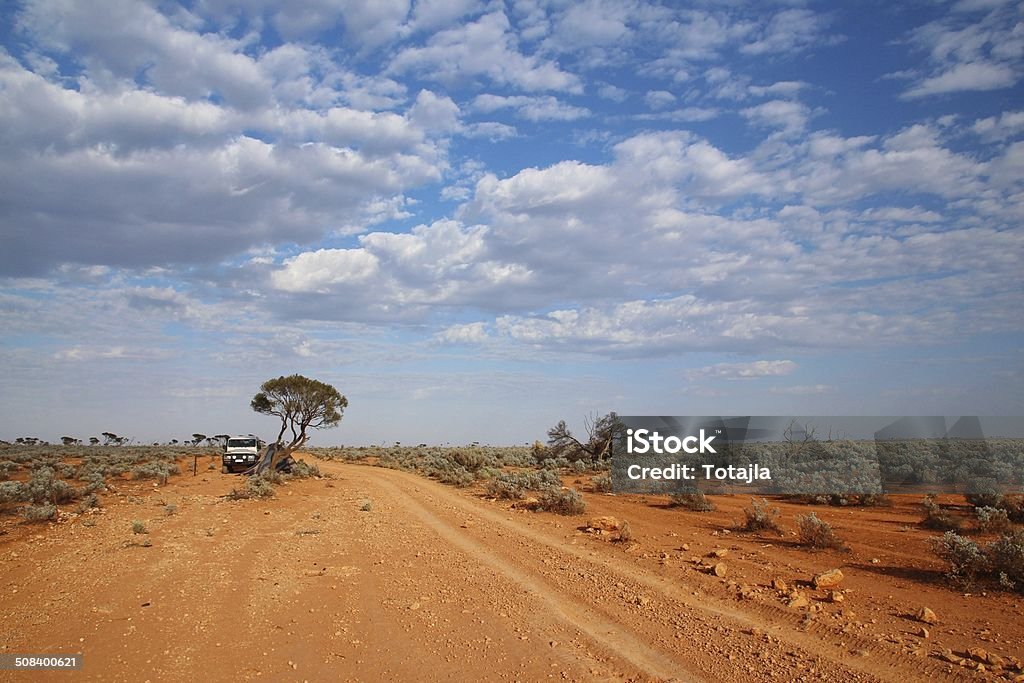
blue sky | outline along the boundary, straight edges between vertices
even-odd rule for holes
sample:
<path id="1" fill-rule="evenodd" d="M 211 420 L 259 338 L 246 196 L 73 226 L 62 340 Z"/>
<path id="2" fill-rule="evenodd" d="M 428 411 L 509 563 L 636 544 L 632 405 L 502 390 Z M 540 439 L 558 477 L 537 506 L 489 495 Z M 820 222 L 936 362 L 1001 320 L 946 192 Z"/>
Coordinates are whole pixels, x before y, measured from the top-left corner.
<path id="1" fill-rule="evenodd" d="M 314 443 L 526 443 L 563 417 L 576 426 L 591 412 L 674 415 L 787 415 L 1022 414 L 1022 219 L 1024 215 L 1024 4 L 997 0 L 886 2 L 503 2 L 393 0 L 363 4 L 346 0 L 165 2 L 42 0 L 5 4 L 0 14 L 0 438 L 90 436 L 109 430 L 147 443 L 203 433 L 274 431 L 247 403 L 263 379 L 298 372 L 332 383 L 351 400 L 341 428 L 316 435 Z"/>

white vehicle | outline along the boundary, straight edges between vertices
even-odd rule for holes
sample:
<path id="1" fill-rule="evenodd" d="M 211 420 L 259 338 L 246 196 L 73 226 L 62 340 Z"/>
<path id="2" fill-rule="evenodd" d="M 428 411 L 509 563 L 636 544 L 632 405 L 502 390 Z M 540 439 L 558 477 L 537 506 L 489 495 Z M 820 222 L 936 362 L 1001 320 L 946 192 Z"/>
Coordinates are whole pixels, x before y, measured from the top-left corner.
<path id="1" fill-rule="evenodd" d="M 266 443 L 255 435 L 250 435 L 229 437 L 224 447 L 224 453 L 222 459 L 222 473 L 231 473 L 243 471 L 255 465 L 262 450 L 266 447 Z"/>

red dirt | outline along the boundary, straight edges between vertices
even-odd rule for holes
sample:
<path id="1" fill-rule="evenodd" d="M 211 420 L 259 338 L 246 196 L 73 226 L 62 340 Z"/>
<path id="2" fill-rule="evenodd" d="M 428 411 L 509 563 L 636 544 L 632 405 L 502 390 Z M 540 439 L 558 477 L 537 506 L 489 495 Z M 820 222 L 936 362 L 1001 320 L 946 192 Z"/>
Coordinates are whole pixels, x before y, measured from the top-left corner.
<path id="1" fill-rule="evenodd" d="M 794 517 L 812 509 L 847 541 L 850 550 L 811 552 L 795 545 L 795 537 L 731 533 L 749 498 L 715 496 L 716 512 L 696 513 L 667 508 L 662 498 L 587 494 L 588 514 L 578 518 L 509 509 L 509 505 L 399 471 L 333 462 L 317 463 L 329 478 L 289 482 L 270 500 L 231 501 L 221 498 L 241 479 L 205 470 L 176 477 L 167 485 L 117 483 L 120 495 L 106 494 L 102 511 L 43 526 L 10 522 L 0 537 L 0 587 L 4 653 L 83 653 L 84 669 L 78 672 L 0 672 L 0 680 L 211 681 L 543 680 L 872 681 L 1013 679 L 1019 672 L 982 672 L 943 661 L 937 656 L 947 647 L 963 658 L 971 646 L 1004 656 L 1024 656 L 1020 595 L 956 592 L 941 582 L 941 565 L 926 549 L 931 532 L 918 528 L 917 496 L 889 508 L 849 509 L 779 503 L 782 526 L 792 530 Z M 589 517 L 608 514 L 630 521 L 633 545 L 579 530 Z M 838 567 L 844 572 L 840 605 L 806 584 L 815 573 Z M 788 608 L 785 594 L 770 585 L 776 577 L 806 594 L 810 607 Z M 727 575 L 720 579 L 702 567 L 712 550 L 726 550 Z M 912 614 L 926 605 L 940 618 L 925 640 Z M 132 534 L 132 520 L 144 521 L 149 534 Z"/>

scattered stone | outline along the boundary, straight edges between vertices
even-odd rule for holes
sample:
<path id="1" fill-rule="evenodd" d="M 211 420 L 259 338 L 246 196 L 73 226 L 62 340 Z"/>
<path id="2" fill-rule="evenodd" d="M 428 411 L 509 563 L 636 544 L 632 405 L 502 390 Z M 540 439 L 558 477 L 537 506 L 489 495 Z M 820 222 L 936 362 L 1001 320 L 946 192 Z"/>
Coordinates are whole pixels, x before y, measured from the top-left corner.
<path id="1" fill-rule="evenodd" d="M 834 590 L 829 592 L 829 598 L 830 602 L 835 603 L 840 603 L 844 602 L 845 598 L 842 592 Z"/>
<path id="2" fill-rule="evenodd" d="M 601 516 L 599 517 L 591 518 L 587 523 L 587 528 L 603 531 L 619 531 L 622 527 L 622 521 L 612 516 Z"/>
<path id="3" fill-rule="evenodd" d="M 798 593 L 795 597 L 791 597 L 787 604 L 789 608 L 797 609 L 809 606 L 809 602 L 806 596 L 799 594 Z"/>
<path id="4" fill-rule="evenodd" d="M 651 599 L 646 596 L 640 595 L 634 598 L 634 604 L 641 606 L 645 606 L 649 604 Z"/>
<path id="5" fill-rule="evenodd" d="M 774 578 L 771 584 L 774 589 L 786 592 L 788 588 L 787 584 L 782 579 L 778 578 Z"/>
<path id="6" fill-rule="evenodd" d="M 953 653 L 951 649 L 947 648 L 939 653 L 939 658 L 944 661 L 958 665 L 962 664 L 964 660 L 960 657 Z"/>
<path id="7" fill-rule="evenodd" d="M 729 553 L 728 549 L 719 548 L 711 551 L 709 554 L 710 557 L 721 558 L 725 558 Z"/>
<path id="8" fill-rule="evenodd" d="M 915 618 L 920 622 L 931 625 L 938 623 L 938 617 L 929 607 L 923 607 L 916 613 Z"/>
<path id="9" fill-rule="evenodd" d="M 814 576 L 813 581 L 815 588 L 820 589 L 835 588 L 841 583 L 844 577 L 843 573 L 838 569 L 833 569 Z"/>
<path id="10" fill-rule="evenodd" d="M 714 565 L 712 569 L 712 573 L 716 576 L 723 579 L 726 575 L 728 570 L 726 564 L 721 562 Z"/>
<path id="11" fill-rule="evenodd" d="M 924 627 L 921 627 L 918 632 L 918 634 L 921 638 L 926 639 L 930 638 L 930 633 L 928 629 Z"/>

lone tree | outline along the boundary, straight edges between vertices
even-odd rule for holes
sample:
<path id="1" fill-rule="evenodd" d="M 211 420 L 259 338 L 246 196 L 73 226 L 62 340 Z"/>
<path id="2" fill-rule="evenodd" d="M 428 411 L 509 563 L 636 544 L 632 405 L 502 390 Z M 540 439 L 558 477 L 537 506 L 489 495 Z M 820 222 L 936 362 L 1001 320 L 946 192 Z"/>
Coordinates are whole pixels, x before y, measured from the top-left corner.
<path id="1" fill-rule="evenodd" d="M 587 441 L 583 442 L 576 438 L 568 428 L 566 422 L 562 420 L 547 432 L 548 436 L 547 448 L 534 450 L 539 460 L 564 456 L 568 461 L 588 460 L 596 463 L 610 458 L 613 439 L 625 430 L 615 411 L 600 417 L 593 413 L 584 420 L 587 433 Z"/>
<path id="2" fill-rule="evenodd" d="M 278 450 L 282 459 L 305 443 L 308 438 L 307 430 L 326 428 L 337 426 L 348 403 L 347 399 L 331 385 L 296 374 L 287 377 L 283 376 L 264 382 L 251 402 L 252 409 L 258 413 L 276 416 L 281 419 L 281 428 L 275 442 L 281 444 L 286 431 L 290 431 L 291 441 Z M 275 461 L 280 458 L 275 454 Z"/>

